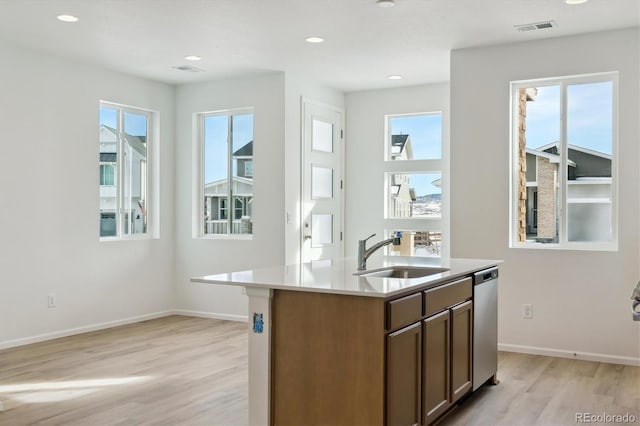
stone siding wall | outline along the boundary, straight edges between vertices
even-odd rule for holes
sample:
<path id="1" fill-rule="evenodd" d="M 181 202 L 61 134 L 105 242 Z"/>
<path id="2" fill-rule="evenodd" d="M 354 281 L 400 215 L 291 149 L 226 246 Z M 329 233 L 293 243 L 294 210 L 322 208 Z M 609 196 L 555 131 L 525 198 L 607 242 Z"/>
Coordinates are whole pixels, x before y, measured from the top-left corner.
<path id="1" fill-rule="evenodd" d="M 557 164 L 551 162 L 547 159 L 542 157 L 538 157 L 537 168 L 537 175 L 538 191 L 537 200 L 538 204 L 537 209 L 537 224 L 538 238 L 551 239 L 555 239 L 557 235 L 556 223 L 557 211 Z"/>

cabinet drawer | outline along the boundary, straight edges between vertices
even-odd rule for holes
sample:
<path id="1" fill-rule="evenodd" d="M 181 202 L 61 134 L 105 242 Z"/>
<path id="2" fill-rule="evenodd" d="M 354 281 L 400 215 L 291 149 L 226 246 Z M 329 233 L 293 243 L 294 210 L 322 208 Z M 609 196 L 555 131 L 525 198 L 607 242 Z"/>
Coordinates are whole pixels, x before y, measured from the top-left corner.
<path id="1" fill-rule="evenodd" d="M 387 307 L 387 329 L 394 329 L 411 323 L 420 320 L 422 313 L 422 297 L 421 293 L 417 293 L 388 302 Z"/>
<path id="2" fill-rule="evenodd" d="M 429 316 L 442 310 L 469 299 L 472 297 L 472 281 L 471 276 L 436 288 L 424 291 L 424 295 L 425 315 Z"/>

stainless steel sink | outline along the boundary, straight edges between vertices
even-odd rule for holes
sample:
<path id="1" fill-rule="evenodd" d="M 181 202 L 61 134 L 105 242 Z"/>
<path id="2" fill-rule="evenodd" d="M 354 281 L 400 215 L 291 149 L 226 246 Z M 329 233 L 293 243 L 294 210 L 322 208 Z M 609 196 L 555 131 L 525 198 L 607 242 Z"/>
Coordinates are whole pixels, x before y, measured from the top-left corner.
<path id="1" fill-rule="evenodd" d="M 398 266 L 394 266 L 390 267 L 366 271 L 357 272 L 353 275 L 371 277 L 396 278 L 402 278 L 406 279 L 413 278 L 418 278 L 440 273 L 450 270 L 446 268 L 428 267 Z"/>

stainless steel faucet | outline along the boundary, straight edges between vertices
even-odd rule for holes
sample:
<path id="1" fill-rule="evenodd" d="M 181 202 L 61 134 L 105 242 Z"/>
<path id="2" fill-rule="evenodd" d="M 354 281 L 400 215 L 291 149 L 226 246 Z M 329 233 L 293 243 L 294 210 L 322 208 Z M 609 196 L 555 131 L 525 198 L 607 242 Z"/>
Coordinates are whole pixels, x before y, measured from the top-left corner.
<path id="1" fill-rule="evenodd" d="M 363 240 L 359 240 L 358 247 L 358 270 L 366 270 L 366 261 L 374 252 L 380 248 L 390 244 L 396 245 L 400 245 L 401 239 L 401 234 L 396 234 L 396 236 L 379 242 L 367 249 L 366 246 L 366 241 L 376 235 L 375 233 L 368 237 Z"/>

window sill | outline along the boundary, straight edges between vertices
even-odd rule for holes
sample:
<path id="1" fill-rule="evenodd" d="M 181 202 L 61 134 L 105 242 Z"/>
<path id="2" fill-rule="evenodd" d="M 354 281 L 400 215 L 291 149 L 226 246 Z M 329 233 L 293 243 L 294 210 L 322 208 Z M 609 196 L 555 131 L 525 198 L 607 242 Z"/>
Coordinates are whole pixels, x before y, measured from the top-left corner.
<path id="1" fill-rule="evenodd" d="M 545 243 L 527 242 L 525 243 L 512 243 L 509 248 L 516 249 L 550 250 L 579 251 L 591 251 L 614 252 L 618 251 L 618 244 L 613 242 L 601 243 L 591 243 L 577 242 L 573 243 L 569 242 L 565 243 Z"/>
<path id="2" fill-rule="evenodd" d="M 129 236 L 123 237 L 100 237 L 99 240 L 101 242 L 126 241 L 147 240 L 158 240 L 159 238 L 160 237 L 149 235 L 151 234 L 142 234 L 140 235 Z"/>
<path id="3" fill-rule="evenodd" d="M 253 234 L 206 234 L 208 235 L 203 235 L 195 237 L 193 239 L 208 240 L 233 240 L 248 241 L 253 240 Z"/>

